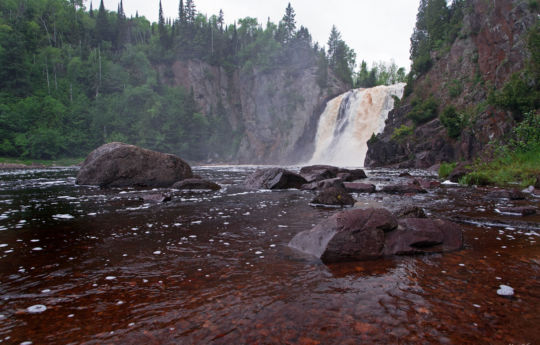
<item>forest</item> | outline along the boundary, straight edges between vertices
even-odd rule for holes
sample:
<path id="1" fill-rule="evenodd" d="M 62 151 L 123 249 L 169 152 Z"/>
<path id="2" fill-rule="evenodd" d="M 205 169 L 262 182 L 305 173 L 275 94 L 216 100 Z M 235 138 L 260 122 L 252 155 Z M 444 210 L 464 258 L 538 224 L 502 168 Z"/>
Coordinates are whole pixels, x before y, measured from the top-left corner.
<path id="1" fill-rule="evenodd" d="M 61 157 L 82 157 L 94 148 L 106 142 L 121 141 L 161 151 L 174 153 L 192 160 L 204 160 L 210 151 L 221 157 L 232 157 L 243 132 L 233 130 L 220 106 L 211 114 L 203 114 L 197 107 L 192 91 L 164 82 L 158 67 L 170 65 L 176 60 L 196 59 L 223 68 L 230 74 L 239 69 L 268 73 L 286 63 L 293 52 L 303 50 L 317 63 L 320 85 L 324 85 L 329 71 L 352 86 L 365 87 L 405 80 L 404 68 L 399 69 L 393 64 L 381 63 L 368 70 L 364 61 L 359 72 L 355 73 L 356 53 L 343 41 L 337 27 L 333 28 L 326 47 L 313 42 L 308 29 L 302 26 L 297 28 L 294 9 L 289 5 L 278 25 L 269 21 L 263 26 L 256 18 L 247 17 L 230 24 L 225 23 L 224 12 L 209 17 L 197 12 L 194 0 L 180 1 L 177 14 L 167 20 L 159 3 L 159 22 L 152 23 L 142 16 L 126 17 L 121 0 L 116 12 L 105 10 L 102 0 L 96 10 L 91 3 L 87 10 L 81 0 L 5 0 L 0 3 L 0 123 L 0 156 L 42 159 L 55 159 Z"/>

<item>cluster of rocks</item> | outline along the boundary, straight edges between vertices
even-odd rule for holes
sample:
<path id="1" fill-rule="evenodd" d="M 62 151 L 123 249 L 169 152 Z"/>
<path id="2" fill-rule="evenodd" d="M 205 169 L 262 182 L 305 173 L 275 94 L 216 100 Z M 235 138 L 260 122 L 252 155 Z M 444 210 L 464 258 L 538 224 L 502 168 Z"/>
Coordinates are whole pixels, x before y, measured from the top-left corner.
<path id="1" fill-rule="evenodd" d="M 383 208 L 355 209 L 339 212 L 311 229 L 297 234 L 290 242 L 289 246 L 327 262 L 374 259 L 386 256 L 443 252 L 460 249 L 463 245 L 462 230 L 458 224 L 439 219 L 428 219 L 421 208 L 410 206 L 393 213 Z M 144 149 L 131 145 L 116 142 L 101 146 L 90 154 L 83 163 L 77 177 L 76 184 L 106 187 L 160 187 L 180 190 L 191 189 L 220 190 L 220 185 L 194 175 L 189 165 L 178 157 Z M 298 189 L 318 192 L 310 204 L 321 205 L 353 206 L 355 201 L 349 193 L 376 193 L 376 185 L 359 182 L 367 177 L 362 169 L 349 170 L 327 165 L 314 165 L 303 168 L 297 173 L 281 168 L 258 169 L 244 180 L 244 187 L 258 189 Z M 405 194 L 426 193 L 426 189 L 440 187 L 439 181 L 415 179 L 405 172 L 400 177 L 410 179 L 409 183 L 383 186 L 380 191 L 391 194 Z M 486 194 L 487 198 L 522 200 L 526 194 L 515 190 L 494 190 Z M 143 194 L 139 199 L 146 202 L 163 202 L 171 200 L 171 193 Z M 537 212 L 529 208 L 501 208 L 499 212 L 519 213 L 525 215 Z"/>
<path id="2" fill-rule="evenodd" d="M 334 215 L 309 230 L 298 233 L 290 242 L 289 246 L 302 252 L 318 258 L 327 263 L 346 261 L 369 260 L 392 255 L 406 255 L 453 251 L 461 248 L 463 244 L 462 230 L 458 224 L 439 219 L 428 219 L 421 209 L 412 207 L 402 210 L 395 214 L 383 208 L 361 209 L 347 210 Z"/>
<path id="3" fill-rule="evenodd" d="M 354 205 L 355 201 L 349 193 L 375 193 L 377 190 L 374 184 L 358 182 L 368 177 L 363 169 L 345 169 L 327 165 L 313 165 L 301 168 L 300 172 L 296 173 L 282 168 L 272 168 L 260 169 L 256 171 L 246 179 L 245 186 L 249 188 L 262 189 L 297 189 L 314 191 L 318 192 L 317 196 L 311 201 L 311 205 L 350 206 Z M 426 193 L 426 189 L 431 189 L 441 186 L 438 181 L 412 179 L 412 181 L 406 184 L 391 185 L 383 186 L 381 192 L 392 194 L 407 194 Z M 408 177 L 412 177 L 409 173 Z"/>

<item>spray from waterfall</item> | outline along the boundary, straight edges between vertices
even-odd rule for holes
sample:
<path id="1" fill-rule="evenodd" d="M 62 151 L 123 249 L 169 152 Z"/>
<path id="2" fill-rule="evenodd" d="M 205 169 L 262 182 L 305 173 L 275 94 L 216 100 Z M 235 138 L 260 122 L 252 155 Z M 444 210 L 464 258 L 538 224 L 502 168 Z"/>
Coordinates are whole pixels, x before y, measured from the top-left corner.
<path id="1" fill-rule="evenodd" d="M 392 96 L 403 97 L 405 83 L 388 86 L 379 86 L 367 89 L 357 89 L 349 91 L 329 101 L 319 121 L 315 142 L 315 151 L 308 164 L 328 164 L 340 166 L 363 166 L 367 150 L 367 142 L 371 137 L 373 133 L 377 134 L 383 131 L 388 114 L 395 104 Z"/>

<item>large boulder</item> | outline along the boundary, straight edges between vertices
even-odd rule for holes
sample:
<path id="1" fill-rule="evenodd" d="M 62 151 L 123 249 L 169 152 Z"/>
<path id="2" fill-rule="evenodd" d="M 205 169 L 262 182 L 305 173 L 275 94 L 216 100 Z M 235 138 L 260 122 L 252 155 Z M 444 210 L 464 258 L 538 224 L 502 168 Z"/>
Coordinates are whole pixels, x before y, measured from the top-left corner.
<path id="1" fill-rule="evenodd" d="M 372 193 L 376 192 L 376 186 L 372 184 L 359 183 L 355 182 L 346 182 L 345 181 L 344 186 L 348 192 L 361 193 Z"/>
<path id="2" fill-rule="evenodd" d="M 304 231 L 298 234 L 290 241 L 289 246 L 303 252 L 319 258 L 324 262 L 352 261 L 378 258 L 382 256 L 384 248 L 384 233 L 397 227 L 397 220 L 390 212 L 384 209 L 356 209 L 338 213 L 332 216 L 310 230 Z"/>
<path id="3" fill-rule="evenodd" d="M 357 209 L 340 212 L 325 220 L 310 230 L 300 232 L 290 241 L 289 246 L 305 253 L 319 258 L 325 263 L 374 259 L 392 255 L 416 254 L 451 251 L 460 249 L 463 244 L 462 231 L 459 225 L 448 221 L 438 219 L 412 218 L 398 219 L 386 209 L 371 209 Z"/>
<path id="4" fill-rule="evenodd" d="M 179 157 L 169 154 L 161 153 L 118 142 L 113 142 L 102 146 L 91 152 L 83 163 L 77 176 L 76 183 L 82 185 L 97 185 L 103 187 L 126 187 L 130 186 L 153 187 L 170 187 L 177 181 L 192 177 L 191 167 Z"/>
<path id="5" fill-rule="evenodd" d="M 213 182 L 207 180 L 195 178 L 186 179 L 181 181 L 176 182 L 172 187 L 172 188 L 180 190 L 212 190 L 216 191 L 221 189 L 221 186 Z"/>
<path id="6" fill-rule="evenodd" d="M 305 178 L 308 183 L 330 179 L 337 177 L 338 171 L 339 173 L 339 168 L 333 166 L 325 165 L 314 165 L 302 167 L 300 171 L 300 175 Z"/>
<path id="7" fill-rule="evenodd" d="M 318 205 L 334 206 L 338 206 L 342 207 L 345 206 L 350 206 L 354 205 L 355 201 L 354 199 L 347 191 L 343 186 L 334 186 L 323 189 L 317 195 L 311 202 L 311 204 Z"/>
<path id="8" fill-rule="evenodd" d="M 261 189 L 280 189 L 301 188 L 307 181 L 301 176 L 290 171 L 280 168 L 268 168 L 266 169 L 261 169 L 257 170 L 246 179 L 244 183 L 248 188 Z"/>
<path id="9" fill-rule="evenodd" d="M 353 169 L 351 170 L 342 168 L 338 170 L 337 176 L 345 181 L 350 182 L 357 181 L 355 180 L 364 179 L 368 177 L 363 169 Z"/>

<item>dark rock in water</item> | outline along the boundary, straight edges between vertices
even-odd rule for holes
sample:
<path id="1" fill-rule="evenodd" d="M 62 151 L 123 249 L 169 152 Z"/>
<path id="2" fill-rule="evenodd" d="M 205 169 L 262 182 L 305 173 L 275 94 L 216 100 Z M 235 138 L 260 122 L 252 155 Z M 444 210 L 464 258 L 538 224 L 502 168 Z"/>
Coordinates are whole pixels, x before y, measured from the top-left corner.
<path id="1" fill-rule="evenodd" d="M 523 207 L 512 207 L 498 208 L 499 212 L 504 213 L 508 213 L 525 216 L 532 215 L 536 214 L 536 208 L 532 207 L 525 206 Z"/>
<path id="2" fill-rule="evenodd" d="M 329 179 L 337 177 L 337 174 L 339 170 L 337 167 L 326 165 L 314 165 L 310 166 L 302 167 L 300 171 L 300 175 L 305 178 L 308 183 Z"/>
<path id="3" fill-rule="evenodd" d="M 473 170 L 467 166 L 471 164 L 467 162 L 460 162 L 452 171 L 447 178 L 449 181 L 458 183 L 460 179 L 469 173 Z"/>
<path id="4" fill-rule="evenodd" d="M 396 217 L 399 218 L 427 218 L 427 217 L 423 209 L 419 207 L 415 206 L 406 206 L 395 212 Z"/>
<path id="5" fill-rule="evenodd" d="M 520 200 L 524 200 L 526 197 L 524 193 L 518 190 L 514 189 L 515 190 L 493 190 L 489 192 L 486 196 L 488 198 L 499 199 Z"/>
<path id="6" fill-rule="evenodd" d="M 345 189 L 349 192 L 362 193 L 372 193 L 376 192 L 376 188 L 375 185 L 371 184 L 360 183 L 352 182 L 345 182 L 344 185 Z"/>
<path id="7" fill-rule="evenodd" d="M 82 185 L 96 185 L 104 187 L 123 187 L 132 186 L 155 187 L 169 187 L 177 181 L 192 177 L 192 171 L 189 165 L 177 156 L 157 152 L 117 142 L 103 145 L 90 153 L 84 162 L 77 176 L 76 183 Z"/>
<path id="8" fill-rule="evenodd" d="M 414 184 L 407 184 L 405 185 L 387 185 L 382 187 L 381 191 L 386 193 L 393 194 L 406 194 L 421 193 L 425 193 L 427 192 L 423 188 L 418 185 Z"/>
<path id="9" fill-rule="evenodd" d="M 325 220 L 310 230 L 300 232 L 289 242 L 289 246 L 303 252 L 321 259 L 324 263 L 373 259 L 380 258 L 386 255 L 393 255 L 416 254 L 452 251 L 462 248 L 463 243 L 462 230 L 459 225 L 446 220 L 419 218 L 408 218 L 399 220 L 386 209 L 371 209 L 357 209 L 340 212 Z"/>
<path id="10" fill-rule="evenodd" d="M 191 179 L 186 179 L 175 183 L 171 188 L 182 190 L 220 190 L 221 186 L 213 182 L 206 180 L 193 178 Z"/>
<path id="11" fill-rule="evenodd" d="M 337 187 L 333 186 L 322 190 L 310 203 L 320 205 L 345 206 L 350 206 L 354 205 L 355 201 L 352 196 L 348 194 L 345 188 L 341 187 Z"/>
<path id="12" fill-rule="evenodd" d="M 399 174 L 399 177 L 412 177 L 412 175 L 408 172 L 403 172 Z"/>
<path id="13" fill-rule="evenodd" d="M 462 248 L 463 242 L 462 231 L 459 225 L 445 220 L 435 219 L 408 218 L 399 220 L 399 228 L 385 235 L 385 242 L 384 255 L 395 255 L 416 254 L 442 252 L 453 251 Z"/>
<path id="14" fill-rule="evenodd" d="M 139 195 L 139 200 L 144 202 L 161 203 L 171 201 L 172 199 L 171 195 L 167 194 L 159 193 L 155 194 L 147 194 L 140 196 Z"/>
<path id="15" fill-rule="evenodd" d="M 384 209 L 356 209 L 335 214 L 310 230 L 304 231 L 298 234 L 290 241 L 289 246 L 318 258 L 327 263 L 334 262 L 372 259 L 381 257 L 383 253 L 385 232 L 393 230 L 397 227 L 397 221 L 391 213 Z"/>
<path id="16" fill-rule="evenodd" d="M 441 186 L 441 184 L 439 181 L 431 180 L 419 179 L 421 180 L 415 180 L 418 181 L 418 185 L 425 189 L 433 189 L 437 188 Z"/>
<path id="17" fill-rule="evenodd" d="M 300 188 L 303 190 L 320 190 L 331 187 L 342 187 L 343 189 L 343 181 L 339 178 L 331 178 L 333 179 L 328 179 L 319 181 L 315 181 L 304 185 Z"/>
<path id="18" fill-rule="evenodd" d="M 270 168 L 266 169 L 260 169 L 256 171 L 245 180 L 245 184 L 248 188 L 261 189 L 285 189 L 296 188 L 298 189 L 307 182 L 303 177 L 290 171 L 280 168 Z"/>
<path id="19" fill-rule="evenodd" d="M 360 169 L 355 169 L 351 170 L 347 169 L 339 169 L 337 176 L 338 177 L 342 178 L 344 181 L 348 182 L 352 182 L 360 179 L 364 179 L 368 177 L 366 175 L 364 170 Z"/>

